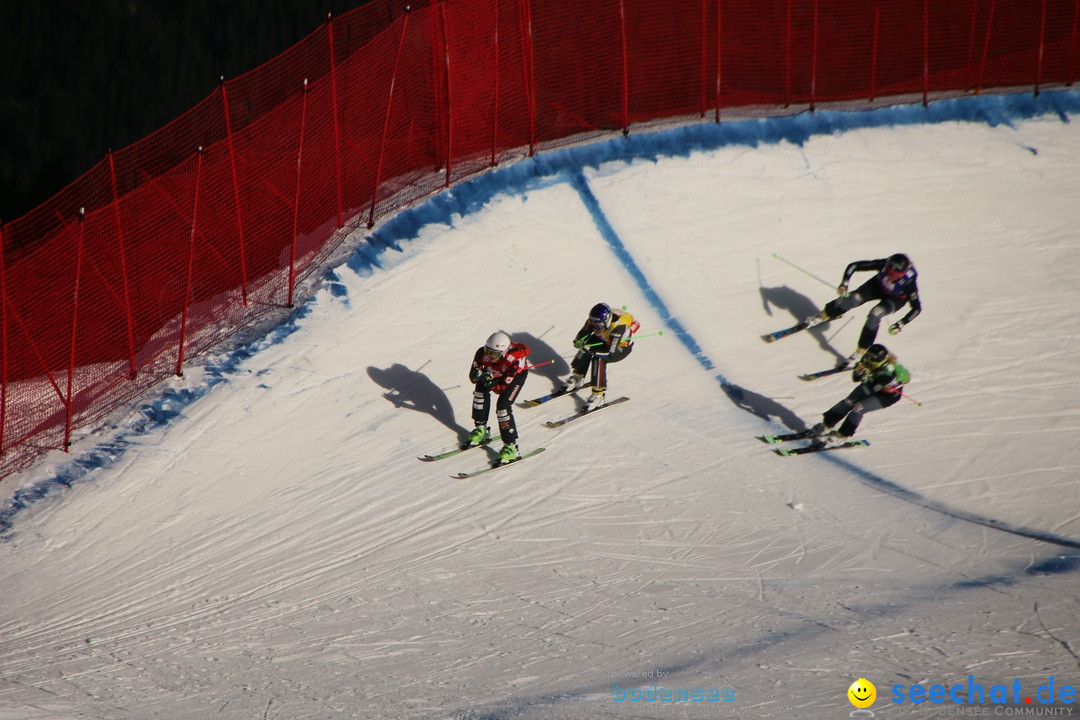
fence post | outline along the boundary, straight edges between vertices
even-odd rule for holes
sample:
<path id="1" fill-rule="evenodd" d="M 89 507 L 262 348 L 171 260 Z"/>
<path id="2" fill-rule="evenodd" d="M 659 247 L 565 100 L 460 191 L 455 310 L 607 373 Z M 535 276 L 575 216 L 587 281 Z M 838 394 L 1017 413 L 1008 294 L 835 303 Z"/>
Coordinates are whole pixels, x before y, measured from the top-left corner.
<path id="1" fill-rule="evenodd" d="M 529 117 L 529 156 L 531 157 L 535 154 L 536 134 L 536 110 L 534 57 L 532 39 L 532 30 L 530 0 L 519 0 L 521 31 L 523 47 L 523 53 L 527 106 Z"/>
<path id="2" fill-rule="evenodd" d="M 327 22 L 330 67 L 331 93 L 333 111 L 335 150 L 335 161 L 337 208 L 337 228 L 341 228 L 343 224 L 342 164 L 340 118 L 340 112 L 336 70 L 336 64 L 332 15 L 328 13 Z"/>
<path id="3" fill-rule="evenodd" d="M 394 91 L 402 50 L 411 12 L 411 6 L 406 6 L 402 24 L 402 28 L 395 56 L 393 71 L 387 98 L 382 135 L 380 141 L 374 186 L 372 194 L 369 216 L 367 225 L 368 229 L 374 227 L 374 214 L 377 203 L 385 151 L 386 140 L 389 130 L 389 123 L 394 95 Z"/>
<path id="4" fill-rule="evenodd" d="M 290 247 L 288 281 L 287 307 L 294 307 L 294 302 L 296 267 L 296 250 L 298 230 L 298 220 L 302 182 L 302 164 L 306 127 L 306 111 L 309 85 L 306 77 L 303 84 L 301 93 L 302 97 L 300 134 L 296 162 L 296 179 L 293 206 L 293 220 Z"/>
<path id="5" fill-rule="evenodd" d="M 1077 50 L 1078 29 L 1080 29 L 1080 0 L 1075 0 L 1072 29 L 1069 46 L 1069 59 L 1067 77 L 1067 85 L 1072 86 L 1075 80 L 1075 61 Z"/>
<path id="6" fill-rule="evenodd" d="M 976 26 L 979 0 L 973 0 L 970 22 L 967 53 L 964 61 L 965 69 L 965 80 L 967 84 L 964 89 L 965 91 L 973 88 L 976 82 L 971 76 L 975 66 L 973 58 L 975 52 L 976 34 Z"/>
<path id="7" fill-rule="evenodd" d="M 707 0 L 700 0 L 700 23 L 701 29 L 699 50 L 701 54 L 699 97 L 699 117 L 703 119 L 705 116 L 707 108 L 706 100 L 707 86 L 707 52 L 708 45 L 707 34 Z"/>
<path id="8" fill-rule="evenodd" d="M 621 45 L 621 99 L 622 131 L 624 136 L 629 133 L 628 86 L 628 61 L 626 31 L 625 6 L 625 0 L 619 0 L 620 41 Z"/>
<path id="9" fill-rule="evenodd" d="M 929 80 L 929 0 L 923 0 L 923 102 L 925 108 L 928 104 Z"/>
<path id="10" fill-rule="evenodd" d="M 494 2 L 494 62 L 493 85 L 492 130 L 492 141 L 490 161 L 490 166 L 494 167 L 497 163 L 498 127 L 499 116 L 500 82 L 500 36 L 499 32 L 500 26 L 499 2 Z"/>
<path id="11" fill-rule="evenodd" d="M 818 59 L 819 33 L 819 4 L 820 0 L 814 0 L 813 7 L 814 16 L 813 21 L 812 46 L 811 76 L 810 97 L 810 110 L 814 111 L 816 107 L 816 90 Z"/>
<path id="12" fill-rule="evenodd" d="M 129 275 L 126 263 L 126 249 L 124 232 L 119 212 L 119 201 L 113 150 L 109 148 L 107 155 L 111 181 L 113 217 L 118 239 L 120 262 L 123 287 L 124 309 L 126 319 L 130 369 L 129 374 L 130 379 L 135 379 L 137 372 L 137 367 L 135 355 L 133 329 L 133 322 L 129 282 Z"/>
<path id="13" fill-rule="evenodd" d="M 1036 77 L 1034 89 L 1034 94 L 1036 97 L 1040 94 L 1041 76 L 1043 64 L 1045 44 L 1045 33 L 1047 5 L 1046 0 L 1042 0 L 1040 26 L 1040 31 L 1037 55 Z"/>
<path id="14" fill-rule="evenodd" d="M 976 96 L 981 93 L 984 78 L 984 74 L 987 58 L 995 9 L 995 0 L 990 0 L 990 7 L 983 47 L 979 67 L 978 78 L 975 89 Z"/>
<path id="15" fill-rule="evenodd" d="M 242 305 L 247 308 L 248 300 L 246 258 L 246 248 L 242 209 L 240 199 L 235 153 L 228 98 L 225 80 L 222 76 L 219 81 L 225 125 L 227 145 L 230 163 L 235 214 L 238 235 L 241 277 Z"/>
<path id="16" fill-rule="evenodd" d="M 792 4 L 793 0 L 787 0 L 786 6 L 785 29 L 785 66 L 784 89 L 784 108 L 790 107 L 791 102 L 791 72 L 792 18 Z"/>
<path id="17" fill-rule="evenodd" d="M 445 103 L 443 117 L 446 124 L 445 133 L 445 161 L 444 188 L 450 188 L 453 154 L 453 116 L 449 50 L 446 35 L 445 2 L 438 2 L 439 37 L 443 59 L 444 87 Z"/>
<path id="18" fill-rule="evenodd" d="M 70 448 L 73 417 L 73 402 L 75 363 L 77 347 L 77 335 L 79 315 L 79 305 L 85 230 L 85 207 L 80 207 L 78 213 L 78 231 L 76 262 L 76 271 L 73 295 L 68 377 L 65 402 L 65 425 L 63 445 L 65 452 Z"/>
<path id="19" fill-rule="evenodd" d="M 871 67 L 870 98 L 872 102 L 876 97 L 876 78 L 878 57 L 880 42 L 880 0 L 874 0 L 873 4 L 874 8 Z"/>
<path id="20" fill-rule="evenodd" d="M 2 457 L 5 448 L 4 443 L 6 424 L 8 372 L 9 362 L 7 308 L 6 271 L 3 223 L 0 221 L 0 350 L 2 350 L 2 368 L 0 368 L 0 457 Z"/>
<path id="21" fill-rule="evenodd" d="M 722 53 L 723 49 L 722 36 L 722 22 L 723 10 L 722 8 L 723 0 L 716 0 L 716 64 L 715 87 L 715 120 L 718 124 L 720 121 L 721 99 L 723 83 L 723 72 Z"/>
<path id="22" fill-rule="evenodd" d="M 177 363 L 175 373 L 178 377 L 183 375 L 182 368 L 185 356 L 187 321 L 192 292 L 192 283 L 194 263 L 195 240 L 197 229 L 197 222 L 203 153 L 203 146 L 198 146 L 197 151 L 197 163 L 193 204 L 189 242 L 188 257 L 184 300 L 182 313 Z"/>

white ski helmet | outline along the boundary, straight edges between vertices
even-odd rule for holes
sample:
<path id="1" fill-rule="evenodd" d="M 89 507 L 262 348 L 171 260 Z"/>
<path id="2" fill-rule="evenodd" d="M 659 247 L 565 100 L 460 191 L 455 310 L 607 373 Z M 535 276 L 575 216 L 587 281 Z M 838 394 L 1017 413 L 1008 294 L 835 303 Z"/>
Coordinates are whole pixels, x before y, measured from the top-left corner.
<path id="1" fill-rule="evenodd" d="M 486 349 L 494 356 L 502 357 L 506 353 L 510 345 L 511 340 L 508 334 L 502 331 L 497 331 L 488 338 L 485 344 Z"/>

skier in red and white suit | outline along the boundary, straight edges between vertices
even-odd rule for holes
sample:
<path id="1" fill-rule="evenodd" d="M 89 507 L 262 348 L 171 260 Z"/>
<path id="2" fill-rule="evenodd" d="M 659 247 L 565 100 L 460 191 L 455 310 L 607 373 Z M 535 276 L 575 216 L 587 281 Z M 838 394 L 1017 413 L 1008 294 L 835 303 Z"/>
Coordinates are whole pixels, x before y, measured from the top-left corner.
<path id="1" fill-rule="evenodd" d="M 499 463 L 511 462 L 519 457 L 517 446 L 518 435 L 513 412 L 513 405 L 528 375 L 526 359 L 530 353 L 530 349 L 522 343 L 512 341 L 507 333 L 499 331 L 492 334 L 483 346 L 476 350 L 469 373 L 469 381 L 475 383 L 473 395 L 472 416 L 475 426 L 468 438 L 468 445 L 480 445 L 492 439 L 487 424 L 490 412 L 490 401 L 492 391 L 499 397 L 496 403 L 496 415 L 501 437 L 504 445 L 499 454 Z"/>

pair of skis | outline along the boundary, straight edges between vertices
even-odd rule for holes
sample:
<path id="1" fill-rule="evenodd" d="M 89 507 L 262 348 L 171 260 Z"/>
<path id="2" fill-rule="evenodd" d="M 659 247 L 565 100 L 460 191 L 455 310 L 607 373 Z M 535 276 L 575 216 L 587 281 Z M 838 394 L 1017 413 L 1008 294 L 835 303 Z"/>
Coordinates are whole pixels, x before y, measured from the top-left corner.
<path id="1" fill-rule="evenodd" d="M 496 462 L 487 466 L 471 472 L 460 472 L 451 476 L 457 479 L 471 478 L 513 465 L 544 452 L 547 448 L 539 447 L 512 460 L 505 462 Z M 545 427 L 552 428 L 561 427 L 573 421 L 620 403 L 627 401 L 629 397 L 619 397 L 597 408 L 585 409 L 562 419 L 544 423 Z M 418 459 L 425 462 L 434 462 L 458 455 L 476 447 L 484 447 L 492 440 L 490 439 L 484 443 L 477 445 L 461 445 L 454 449 L 440 453 L 420 456 Z M 534 407 L 572 392 L 561 389 L 537 398 L 519 403 L 519 407 Z"/>
<path id="2" fill-rule="evenodd" d="M 571 422 L 609 407 L 628 401 L 629 397 L 622 396 L 607 402 L 599 407 L 593 408 L 584 408 L 567 417 L 557 420 L 544 422 L 544 426 L 552 429 L 561 427 Z M 519 403 L 518 406 L 524 408 L 536 407 L 556 398 L 576 392 L 576 390 L 567 390 L 561 388 L 551 393 Z"/>
<path id="3" fill-rule="evenodd" d="M 815 435 L 810 429 L 801 432 L 759 436 L 765 442 L 771 444 L 781 444 L 793 441 L 812 440 L 809 444 L 796 447 L 781 446 L 773 450 L 781 456 L 792 456 L 869 445 L 868 440 L 848 440 L 830 445 Z M 790 327 L 763 335 L 762 340 L 770 343 L 809 328 L 810 326 L 805 320 Z M 849 363 L 845 360 L 833 368 L 811 373 L 802 374 L 798 377 L 805 381 L 811 381 L 843 372 L 849 369 Z"/>
<path id="4" fill-rule="evenodd" d="M 782 456 L 792 456 L 869 445 L 869 441 L 864 439 L 850 440 L 835 444 L 827 444 L 810 430 L 800 431 L 802 432 L 759 436 L 761 440 L 769 444 L 779 444 L 806 439 L 813 440 L 809 444 L 796 447 L 776 447 L 773 451 Z"/>
<path id="5" fill-rule="evenodd" d="M 528 458 L 533 457 L 545 451 L 545 447 L 539 447 L 506 462 L 498 461 L 487 466 L 471 472 L 460 472 L 451 476 L 458 479 L 473 477 L 502 468 L 508 467 Z M 486 447 L 490 440 L 477 445 L 462 445 L 457 448 L 437 454 L 429 454 L 417 457 L 424 462 L 434 462 L 452 457 L 476 448 Z"/>
<path id="6" fill-rule="evenodd" d="M 770 343 L 802 331 L 807 329 L 811 326 L 804 320 L 790 327 L 762 335 L 763 340 Z M 847 360 L 843 360 L 836 366 L 832 368 L 815 372 L 802 374 L 797 377 L 805 381 L 812 381 L 839 373 L 849 369 L 850 365 Z"/>

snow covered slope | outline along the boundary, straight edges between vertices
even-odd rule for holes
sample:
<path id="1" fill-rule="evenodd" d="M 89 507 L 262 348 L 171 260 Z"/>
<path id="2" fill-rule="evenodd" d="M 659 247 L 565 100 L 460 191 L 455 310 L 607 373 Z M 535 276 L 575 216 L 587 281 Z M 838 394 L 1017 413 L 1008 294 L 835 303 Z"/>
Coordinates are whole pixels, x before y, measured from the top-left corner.
<path id="1" fill-rule="evenodd" d="M 846 688 L 860 676 L 877 684 L 879 716 L 910 715 L 913 705 L 892 703 L 893 686 L 968 683 L 1077 684 L 1080 384 L 1077 380 L 1080 162 L 1079 94 L 1050 92 L 1039 97 L 984 98 L 850 115 L 831 113 L 688 128 L 556 152 L 480 177 L 388 223 L 285 325 L 262 341 L 194 368 L 114 429 L 81 439 L 72 456 L 51 457 L 17 479 L 21 490 L 0 518 L 0 719 L 559 718 L 844 717 L 851 709 Z M 780 458 L 755 436 L 811 423 L 852 387 L 846 373 L 809 384 L 796 378 L 852 351 L 868 305 L 831 324 L 769 345 L 758 337 L 813 312 L 830 299 L 848 261 L 908 252 L 919 269 L 924 313 L 898 336 L 879 335 L 912 372 L 911 401 L 867 416 L 859 432 L 871 446 L 800 458 Z M 610 369 L 610 391 L 632 401 L 556 431 L 541 423 L 572 411 L 573 397 L 517 412 L 522 448 L 547 447 L 542 455 L 484 478 L 454 480 L 450 474 L 482 465 L 484 450 L 428 465 L 415 456 L 451 447 L 471 425 L 468 362 L 489 333 L 501 328 L 530 345 L 536 362 L 524 395 L 547 393 L 568 369 L 572 335 L 598 300 L 625 306 L 643 323 L 633 355 Z M 653 689 L 715 691 L 716 702 L 648 700 Z"/>

